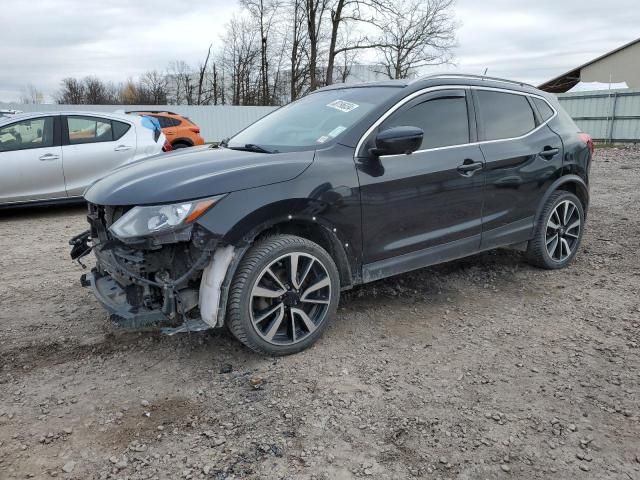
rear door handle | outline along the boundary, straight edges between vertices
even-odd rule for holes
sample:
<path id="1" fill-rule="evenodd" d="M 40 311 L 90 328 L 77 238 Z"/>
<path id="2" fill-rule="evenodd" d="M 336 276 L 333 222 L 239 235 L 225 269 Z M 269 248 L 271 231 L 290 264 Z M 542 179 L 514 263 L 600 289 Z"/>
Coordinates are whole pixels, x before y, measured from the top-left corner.
<path id="1" fill-rule="evenodd" d="M 51 154 L 50 152 L 39 157 L 39 160 L 42 161 L 48 161 L 57 160 L 60 158 L 59 155 Z"/>
<path id="2" fill-rule="evenodd" d="M 543 150 L 538 154 L 542 157 L 546 159 L 550 159 L 556 155 L 560 152 L 560 148 L 553 148 L 549 146 L 545 146 Z"/>
<path id="3" fill-rule="evenodd" d="M 457 167 L 457 171 L 464 176 L 471 176 L 477 171 L 483 168 L 483 162 L 475 162 L 470 159 L 465 159 L 463 163 Z"/>
<path id="4" fill-rule="evenodd" d="M 133 147 L 125 145 L 120 145 L 116 147 L 115 146 L 114 151 L 126 151 L 132 149 Z"/>

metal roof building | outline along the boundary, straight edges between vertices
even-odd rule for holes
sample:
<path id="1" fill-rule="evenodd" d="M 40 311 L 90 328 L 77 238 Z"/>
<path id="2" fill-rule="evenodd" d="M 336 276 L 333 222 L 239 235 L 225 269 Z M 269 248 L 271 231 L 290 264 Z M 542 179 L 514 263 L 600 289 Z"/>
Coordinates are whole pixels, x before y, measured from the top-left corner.
<path id="1" fill-rule="evenodd" d="M 626 82 L 630 88 L 640 88 L 640 37 L 614 50 L 592 60 L 542 84 L 539 89 L 553 93 L 565 93 L 580 82 L 594 82 L 609 83 Z"/>

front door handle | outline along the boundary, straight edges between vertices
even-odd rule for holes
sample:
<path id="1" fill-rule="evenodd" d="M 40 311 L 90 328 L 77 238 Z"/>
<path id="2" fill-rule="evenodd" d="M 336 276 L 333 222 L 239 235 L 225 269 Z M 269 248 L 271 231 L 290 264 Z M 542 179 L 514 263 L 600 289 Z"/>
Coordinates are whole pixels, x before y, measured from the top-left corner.
<path id="1" fill-rule="evenodd" d="M 543 150 L 538 154 L 545 159 L 549 160 L 560 152 L 560 148 L 554 148 L 549 146 L 545 146 Z"/>
<path id="2" fill-rule="evenodd" d="M 457 167 L 457 171 L 464 176 L 471 176 L 477 171 L 483 168 L 483 162 L 476 162 L 470 159 L 465 159 L 463 163 Z"/>
<path id="3" fill-rule="evenodd" d="M 57 160 L 60 158 L 59 155 L 51 154 L 50 152 L 39 157 L 39 160 L 42 161 L 48 161 Z"/>
<path id="4" fill-rule="evenodd" d="M 125 145 L 120 145 L 116 147 L 115 146 L 114 151 L 126 151 L 132 149 L 133 147 Z"/>

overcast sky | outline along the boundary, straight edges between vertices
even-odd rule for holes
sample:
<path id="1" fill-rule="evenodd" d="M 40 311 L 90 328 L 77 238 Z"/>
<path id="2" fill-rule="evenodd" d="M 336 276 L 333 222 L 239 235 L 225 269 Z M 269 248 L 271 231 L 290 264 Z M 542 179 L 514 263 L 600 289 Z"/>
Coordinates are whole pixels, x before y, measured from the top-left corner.
<path id="1" fill-rule="evenodd" d="M 208 43 L 220 44 L 220 35 L 225 24 L 239 7 L 234 0 L 191 0 L 187 2 L 172 0 L 110 0 L 106 2 L 79 0 L 2 0 L 3 20 L 0 30 L 0 100 L 17 101 L 24 85 L 31 83 L 51 98 L 57 91 L 62 77 L 95 75 L 105 80 L 120 81 L 151 69 L 164 70 L 171 60 L 182 60 L 195 64 L 203 59 Z M 590 1 L 586 0 L 457 0 L 456 16 L 460 24 L 455 70 L 470 73 L 482 73 L 486 67 L 489 75 L 500 76 L 538 84 L 640 36 L 640 14 L 637 0 Z"/>

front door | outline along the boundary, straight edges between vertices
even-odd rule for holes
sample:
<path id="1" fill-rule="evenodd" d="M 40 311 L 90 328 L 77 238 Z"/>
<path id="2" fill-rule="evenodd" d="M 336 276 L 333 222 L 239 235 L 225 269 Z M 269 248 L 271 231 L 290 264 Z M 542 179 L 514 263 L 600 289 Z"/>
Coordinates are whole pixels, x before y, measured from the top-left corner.
<path id="1" fill-rule="evenodd" d="M 53 115 L 18 121 L 0 128 L 0 203 L 20 202 L 66 198 L 62 161 L 63 162 L 59 138 L 56 134 L 59 128 L 57 124 L 59 116 Z"/>
<path id="2" fill-rule="evenodd" d="M 482 198 L 484 182 L 484 160 L 476 139 L 474 115 L 470 114 L 474 106 L 465 89 L 451 89 L 427 93 L 409 102 L 396 111 L 375 130 L 358 153 L 357 164 L 361 189 L 364 254 L 364 276 L 366 281 L 463 256 L 479 249 L 482 227 Z M 424 140 L 418 151 L 408 155 L 393 155 L 374 158 L 367 155 L 368 148 L 375 143 L 375 136 L 378 132 L 396 126 L 414 126 L 424 130 Z"/>

